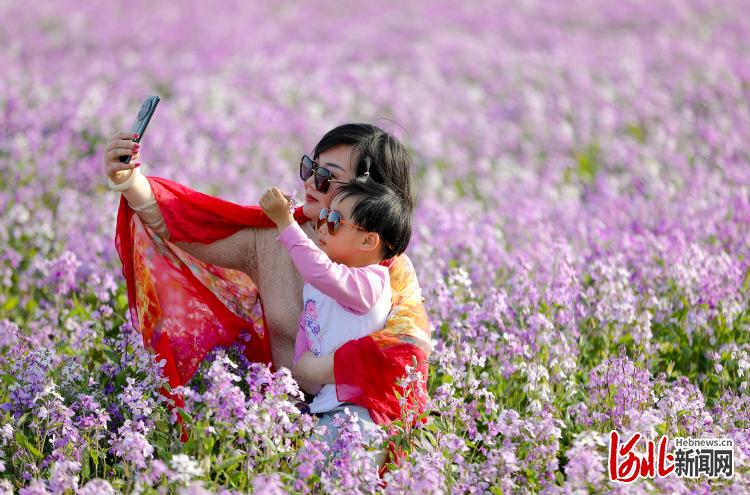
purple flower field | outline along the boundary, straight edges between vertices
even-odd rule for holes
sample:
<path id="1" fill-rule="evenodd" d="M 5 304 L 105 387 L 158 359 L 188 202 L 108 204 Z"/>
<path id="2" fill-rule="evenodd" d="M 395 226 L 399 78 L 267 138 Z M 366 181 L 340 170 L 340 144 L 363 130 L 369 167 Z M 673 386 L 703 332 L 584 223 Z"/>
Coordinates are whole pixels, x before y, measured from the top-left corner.
<path id="1" fill-rule="evenodd" d="M 387 7 L 378 2 L 243 2 L 232 0 L 167 2 L 28 2 L 0 1 L 0 469 L 0 494 L 217 493 L 423 493 L 427 494 L 750 493 L 750 14 L 750 2 L 738 0 L 457 2 L 409 0 Z M 213 351 L 184 393 L 194 435 L 185 443 L 159 391 L 163 384 L 159 366 L 129 322 L 126 291 L 113 241 L 119 194 L 108 190 L 102 165 L 104 142 L 116 131 L 127 130 L 142 98 L 150 93 L 163 97 L 142 144 L 143 173 L 170 179 L 241 204 L 256 204 L 266 187 L 300 190 L 297 163 L 326 131 L 344 122 L 370 122 L 392 132 L 415 153 L 418 202 L 409 254 L 417 270 L 434 331 L 427 422 L 391 437 L 409 446 L 407 458 L 379 479 L 350 417 L 342 419 L 342 436 L 331 451 L 310 436 L 317 420 L 294 406 L 300 392 L 290 373 L 244 361 L 235 348 Z M 732 478 L 651 477 L 628 484 L 610 481 L 608 457 L 612 429 L 625 439 L 640 431 L 639 453 L 659 437 L 732 438 L 734 469 Z"/>

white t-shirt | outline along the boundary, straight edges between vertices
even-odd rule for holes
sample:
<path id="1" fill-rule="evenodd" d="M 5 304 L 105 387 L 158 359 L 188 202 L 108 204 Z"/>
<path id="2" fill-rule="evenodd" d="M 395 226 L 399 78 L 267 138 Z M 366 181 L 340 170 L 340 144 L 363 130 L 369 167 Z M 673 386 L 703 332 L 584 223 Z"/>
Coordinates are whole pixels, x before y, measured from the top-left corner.
<path id="1" fill-rule="evenodd" d="M 389 280 L 386 276 L 386 283 L 383 291 L 375 304 L 369 312 L 359 315 L 349 311 L 336 301 L 311 285 L 306 283 L 303 289 L 303 307 L 302 320 L 304 324 L 304 329 L 311 346 L 311 352 L 317 356 L 330 355 L 346 342 L 364 337 L 383 328 L 391 308 L 391 290 Z M 314 398 L 310 406 L 310 412 L 315 413 L 326 412 L 342 404 L 337 398 L 335 384 L 325 384 Z"/>

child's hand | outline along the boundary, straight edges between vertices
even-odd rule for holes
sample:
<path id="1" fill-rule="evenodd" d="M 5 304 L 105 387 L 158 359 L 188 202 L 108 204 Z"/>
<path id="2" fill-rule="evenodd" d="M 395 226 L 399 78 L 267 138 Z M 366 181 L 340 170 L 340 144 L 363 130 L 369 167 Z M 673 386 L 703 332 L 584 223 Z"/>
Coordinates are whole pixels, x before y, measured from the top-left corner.
<path id="1" fill-rule="evenodd" d="M 302 380 L 325 384 L 331 384 L 335 383 L 333 354 L 317 357 L 309 351 L 305 351 L 302 355 L 293 368 L 293 374 Z"/>
<path id="2" fill-rule="evenodd" d="M 287 198 L 278 188 L 274 187 L 266 192 L 260 199 L 260 206 L 266 214 L 276 225 L 280 232 L 294 222 L 294 218 L 290 210 L 290 203 Z"/>
<path id="3" fill-rule="evenodd" d="M 297 362 L 293 364 L 291 371 L 293 376 L 297 381 L 301 389 L 310 394 L 314 395 L 318 393 L 324 384 L 310 379 L 310 366 L 316 358 L 311 352 L 306 351 Z"/>

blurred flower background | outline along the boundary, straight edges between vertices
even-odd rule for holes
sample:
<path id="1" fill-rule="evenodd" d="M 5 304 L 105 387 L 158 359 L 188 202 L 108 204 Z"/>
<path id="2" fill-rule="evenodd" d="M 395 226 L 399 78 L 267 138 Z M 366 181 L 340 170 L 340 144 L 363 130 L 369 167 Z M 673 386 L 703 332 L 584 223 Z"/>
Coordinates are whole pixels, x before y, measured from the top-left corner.
<path id="1" fill-rule="evenodd" d="M 0 458 L 0 493 L 373 493 L 750 493 L 750 309 L 748 298 L 750 242 L 750 3 L 741 0 L 456 2 L 408 0 L 396 4 L 356 1 L 27 2 L 0 0 Z M 371 122 L 393 132 L 414 151 L 419 200 L 411 249 L 435 331 L 430 378 L 431 404 L 426 424 L 389 433 L 409 456 L 379 482 L 351 420 L 342 420 L 343 438 L 330 453 L 310 436 L 316 421 L 293 406 L 299 392 L 289 374 L 244 362 L 235 348 L 216 350 L 186 391 L 186 417 L 196 433 L 185 445 L 160 395 L 160 370 L 129 323 L 121 266 L 114 249 L 114 227 L 119 195 L 106 189 L 102 149 L 107 136 L 129 127 L 140 102 L 149 93 L 163 97 L 142 144 L 143 173 L 167 178 L 238 203 L 256 204 L 263 188 L 299 189 L 297 162 L 327 130 L 347 121 Z M 629 434 L 733 438 L 735 475 L 729 480 L 663 478 L 624 485 L 609 482 L 606 462 L 610 429 Z"/>

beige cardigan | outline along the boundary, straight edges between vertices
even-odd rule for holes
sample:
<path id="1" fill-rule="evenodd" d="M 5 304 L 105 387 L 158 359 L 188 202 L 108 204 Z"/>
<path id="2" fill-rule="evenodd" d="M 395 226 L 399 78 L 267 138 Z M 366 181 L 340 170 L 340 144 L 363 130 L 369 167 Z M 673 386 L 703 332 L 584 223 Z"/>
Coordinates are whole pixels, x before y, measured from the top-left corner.
<path id="1" fill-rule="evenodd" d="M 276 228 L 245 228 L 232 235 L 209 244 L 184 242 L 175 242 L 177 246 L 199 259 L 220 266 L 240 270 L 250 275 L 257 285 L 263 300 L 265 316 L 271 340 L 273 364 L 277 367 L 291 367 L 298 325 L 298 318 L 302 308 L 302 292 L 304 281 L 298 272 L 285 248 L 276 239 L 278 232 Z M 148 180 L 135 168 L 134 174 L 125 181 L 133 184 L 122 193 L 144 224 L 164 239 L 169 239 L 169 233 Z M 301 225 L 304 232 L 318 245 L 318 234 L 311 221 Z"/>

